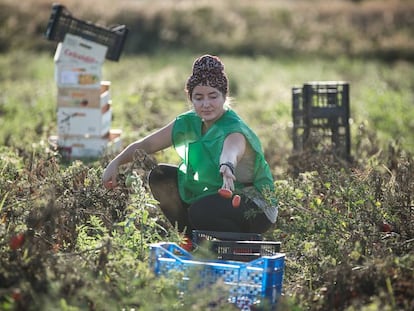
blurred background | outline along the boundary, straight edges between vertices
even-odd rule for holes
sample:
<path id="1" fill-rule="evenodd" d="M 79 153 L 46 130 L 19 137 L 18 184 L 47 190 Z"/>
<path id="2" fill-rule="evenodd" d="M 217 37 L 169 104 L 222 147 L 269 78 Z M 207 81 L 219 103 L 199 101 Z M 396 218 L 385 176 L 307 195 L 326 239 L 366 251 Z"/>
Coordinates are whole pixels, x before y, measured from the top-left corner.
<path id="1" fill-rule="evenodd" d="M 274 57 L 298 55 L 315 55 L 329 57 L 337 57 L 341 55 L 375 58 L 391 61 L 398 59 L 412 60 L 414 56 L 413 23 L 414 2 L 407 0 L 335 0 L 331 1 L 315 0 L 245 0 L 211 1 L 179 0 L 122 0 L 116 1 L 102 0 L 98 2 L 71 0 L 59 1 L 78 18 L 106 26 L 124 24 L 131 30 L 125 48 L 125 54 L 152 53 L 162 50 L 187 50 L 198 52 L 210 51 L 217 54 L 232 54 L 252 56 L 263 55 Z M 46 29 L 53 0 L 33 0 L 23 1 L 1 0 L 0 5 L 0 52 L 6 52 L 15 48 L 42 51 L 52 51 L 51 44 L 43 39 L 42 35 Z"/>

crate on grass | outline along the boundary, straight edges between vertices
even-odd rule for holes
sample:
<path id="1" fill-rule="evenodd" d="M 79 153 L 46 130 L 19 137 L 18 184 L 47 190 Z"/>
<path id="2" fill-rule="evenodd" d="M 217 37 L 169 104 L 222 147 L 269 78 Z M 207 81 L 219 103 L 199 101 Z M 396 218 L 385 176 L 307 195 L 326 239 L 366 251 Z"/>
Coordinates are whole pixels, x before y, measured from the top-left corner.
<path id="1" fill-rule="evenodd" d="M 271 256 L 264 256 L 249 262 L 242 262 L 219 260 L 203 260 L 195 258 L 189 253 L 174 243 L 156 243 L 150 245 L 150 265 L 155 274 L 159 276 L 172 277 L 179 275 L 177 279 L 177 287 L 184 292 L 184 295 L 193 291 L 196 293 L 201 288 L 205 288 L 217 284 L 224 286 L 227 299 L 228 302 L 236 305 L 237 307 L 246 309 L 251 307 L 269 304 L 275 305 L 282 291 L 284 264 L 285 255 L 282 253 L 278 253 Z"/>
<path id="2" fill-rule="evenodd" d="M 118 129 L 112 129 L 105 135 L 100 137 L 96 136 L 79 135 L 75 136 L 67 135 L 69 136 L 50 136 L 49 141 L 62 155 L 66 159 L 94 158 L 99 157 L 107 153 L 114 153 L 119 152 L 122 146 L 122 141 L 121 139 L 122 131 Z"/>
<path id="3" fill-rule="evenodd" d="M 306 83 L 301 87 L 294 87 L 292 90 L 293 143 L 293 147 L 294 151 L 299 152 L 306 150 L 316 151 L 321 148 L 328 148 L 342 159 L 350 160 L 350 129 L 349 122 L 350 114 L 349 91 L 349 83 L 340 81 L 315 81 Z"/>

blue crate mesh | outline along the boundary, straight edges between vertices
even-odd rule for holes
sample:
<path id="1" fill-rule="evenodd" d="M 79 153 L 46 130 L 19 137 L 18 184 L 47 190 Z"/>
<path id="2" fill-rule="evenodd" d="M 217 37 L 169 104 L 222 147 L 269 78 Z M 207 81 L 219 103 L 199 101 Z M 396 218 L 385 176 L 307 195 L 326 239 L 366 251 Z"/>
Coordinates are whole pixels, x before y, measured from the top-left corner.
<path id="1" fill-rule="evenodd" d="M 277 255 L 264 257 L 246 263 L 242 262 L 215 260 L 202 260 L 194 259 L 190 254 L 173 243 L 160 243 L 151 245 L 151 266 L 156 274 L 162 276 L 169 276 L 173 274 L 181 273 L 181 278 L 178 282 L 177 286 L 183 291 L 188 292 L 192 290 L 189 285 L 192 280 L 191 285 L 197 288 L 210 286 L 219 282 L 228 289 L 228 302 L 235 304 L 238 308 L 243 308 L 260 303 L 265 300 L 272 304 L 276 303 L 278 298 L 282 291 L 282 287 L 284 263 L 284 254 L 278 253 Z"/>

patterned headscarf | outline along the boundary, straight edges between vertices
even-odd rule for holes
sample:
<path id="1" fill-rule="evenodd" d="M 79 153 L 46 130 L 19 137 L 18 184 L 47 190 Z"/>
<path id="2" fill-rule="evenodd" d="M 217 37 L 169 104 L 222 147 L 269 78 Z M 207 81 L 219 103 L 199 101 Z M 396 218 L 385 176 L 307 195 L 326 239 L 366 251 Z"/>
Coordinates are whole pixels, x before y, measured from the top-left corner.
<path id="1" fill-rule="evenodd" d="M 193 67 L 192 75 L 188 79 L 186 83 L 186 90 L 191 100 L 192 97 L 192 93 L 194 89 L 197 85 L 206 85 L 218 89 L 226 98 L 228 91 L 228 79 L 224 70 L 224 65 L 220 59 L 216 56 L 208 55 L 203 55 L 195 60 Z"/>

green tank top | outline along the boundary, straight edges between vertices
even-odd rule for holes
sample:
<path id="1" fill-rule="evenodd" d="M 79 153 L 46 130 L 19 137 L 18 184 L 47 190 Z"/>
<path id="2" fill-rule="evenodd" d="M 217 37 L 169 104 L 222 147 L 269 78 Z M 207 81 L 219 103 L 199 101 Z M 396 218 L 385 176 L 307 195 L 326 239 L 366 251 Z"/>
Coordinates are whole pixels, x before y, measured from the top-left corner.
<path id="1" fill-rule="evenodd" d="M 250 144 L 256 155 L 255 157 L 253 186 L 261 193 L 266 189 L 272 191 L 274 190 L 273 178 L 269 167 L 264 157 L 261 144 L 257 136 L 233 110 L 227 110 L 220 119 L 215 122 L 203 136 L 202 131 L 202 119 L 193 111 L 189 111 L 177 117 L 174 124 L 172 134 L 173 145 L 182 161 L 179 166 L 178 175 L 178 185 L 181 198 L 187 203 L 191 203 L 205 196 L 216 193 L 222 185 L 223 181 L 221 174 L 219 172 L 219 162 L 222 149 L 225 138 L 231 133 L 237 132 L 242 133 Z M 236 192 L 240 192 L 246 186 L 236 181 L 235 186 Z"/>

